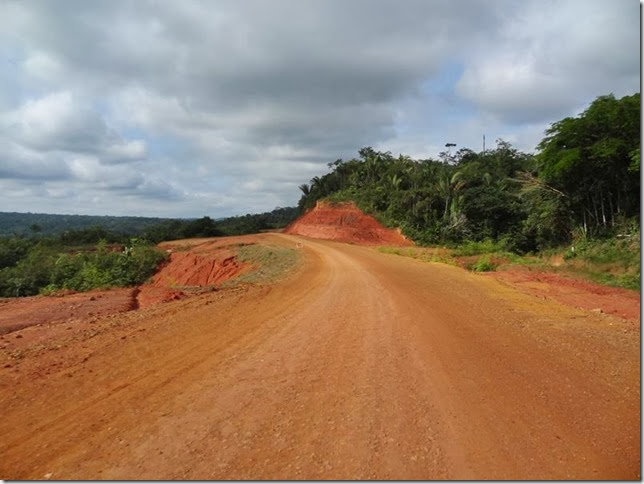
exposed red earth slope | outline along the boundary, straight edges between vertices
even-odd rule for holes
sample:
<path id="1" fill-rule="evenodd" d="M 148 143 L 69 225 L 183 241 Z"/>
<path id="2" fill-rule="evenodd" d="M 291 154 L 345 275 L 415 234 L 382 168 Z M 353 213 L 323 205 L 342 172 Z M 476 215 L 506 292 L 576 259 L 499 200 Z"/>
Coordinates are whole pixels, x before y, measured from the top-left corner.
<path id="1" fill-rule="evenodd" d="M 388 229 L 384 227 L 372 217 L 363 213 L 354 203 L 338 203 L 334 204 L 320 200 L 314 208 L 289 225 L 284 232 L 288 234 L 299 235 L 320 239 L 332 240 L 363 245 L 388 245 L 409 246 L 414 244 L 404 237 L 398 230 Z"/>
<path id="2" fill-rule="evenodd" d="M 0 336 L 25 328 L 34 327 L 20 336 L 22 344 L 29 344 L 33 341 L 45 340 L 58 333 L 68 333 L 89 327 L 99 318 L 184 298 L 188 293 L 199 292 L 208 287 L 214 287 L 251 269 L 250 265 L 239 261 L 235 256 L 234 245 L 258 242 L 244 237 L 226 237 L 215 239 L 198 239 L 173 241 L 161 244 L 161 248 L 170 253 L 170 259 L 147 284 L 134 288 L 119 288 L 78 293 L 63 291 L 51 296 L 37 296 L 22 298 L 0 298 Z M 0 340 L 0 350 L 4 346 Z"/>
<path id="3" fill-rule="evenodd" d="M 158 303 L 179 299 L 185 295 L 183 288 L 195 288 L 212 287 L 220 284 L 247 271 L 250 266 L 239 261 L 230 246 L 221 246 L 221 240 L 200 243 L 187 249 L 179 247 L 179 252 L 176 247 L 166 246 L 166 250 L 170 253 L 170 260 L 152 279 L 148 284 L 141 286 L 138 296 L 139 306 L 146 307 Z"/>

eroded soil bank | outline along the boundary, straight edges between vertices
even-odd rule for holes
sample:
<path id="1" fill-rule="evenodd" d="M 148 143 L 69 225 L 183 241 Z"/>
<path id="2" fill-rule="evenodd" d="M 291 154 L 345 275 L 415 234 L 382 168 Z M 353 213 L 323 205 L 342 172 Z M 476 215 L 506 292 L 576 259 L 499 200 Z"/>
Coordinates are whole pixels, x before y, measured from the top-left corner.
<path id="1" fill-rule="evenodd" d="M 93 323 L 98 318 L 181 299 L 196 293 L 215 290 L 225 282 L 254 269 L 250 264 L 239 261 L 236 255 L 237 249 L 245 244 L 256 243 L 261 239 L 250 239 L 246 237 L 224 237 L 226 238 L 181 240 L 160 244 L 161 248 L 169 253 L 170 257 L 168 261 L 147 284 L 134 288 L 118 288 L 106 290 L 97 290 L 80 293 L 65 290 L 50 296 L 38 296 L 22 298 L 0 298 L 0 336 L 30 327 L 39 327 L 21 334 L 19 339 L 26 338 L 22 343 L 26 344 L 30 340 L 47 340 L 49 336 Z M 6 346 L 0 340 L 0 349 Z"/>
<path id="2" fill-rule="evenodd" d="M 377 220 L 363 212 L 353 203 L 331 203 L 319 200 L 314 208 L 299 218 L 287 227 L 284 232 L 288 234 L 299 235 L 313 238 L 338 241 L 360 245 L 385 245 L 410 246 L 414 244 L 407 239 L 397 230 L 385 228 Z"/>

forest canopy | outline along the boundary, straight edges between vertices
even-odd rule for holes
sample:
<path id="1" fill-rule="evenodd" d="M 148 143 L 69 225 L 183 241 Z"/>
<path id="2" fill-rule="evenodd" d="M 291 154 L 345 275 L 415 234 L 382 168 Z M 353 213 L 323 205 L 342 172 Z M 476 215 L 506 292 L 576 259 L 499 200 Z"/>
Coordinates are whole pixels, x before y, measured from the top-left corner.
<path id="1" fill-rule="evenodd" d="M 442 152 L 438 159 L 415 160 L 403 155 L 396 157 L 389 152 L 381 152 L 368 147 L 361 149 L 358 158 L 329 162 L 330 172 L 300 186 L 302 193 L 298 208 L 305 210 L 313 207 L 318 200 L 326 198 L 337 201 L 351 200 L 387 225 L 400 227 L 407 236 L 422 244 L 457 243 L 490 239 L 502 241 L 506 249 L 521 253 L 539 250 L 569 242 L 577 234 L 584 237 L 609 235 L 629 224 L 639 224 L 640 204 L 640 93 L 618 99 L 611 95 L 598 97 L 581 115 L 552 123 L 534 155 L 521 152 L 504 140 L 497 140 L 496 147 L 477 153 L 465 147 L 454 153 Z"/>

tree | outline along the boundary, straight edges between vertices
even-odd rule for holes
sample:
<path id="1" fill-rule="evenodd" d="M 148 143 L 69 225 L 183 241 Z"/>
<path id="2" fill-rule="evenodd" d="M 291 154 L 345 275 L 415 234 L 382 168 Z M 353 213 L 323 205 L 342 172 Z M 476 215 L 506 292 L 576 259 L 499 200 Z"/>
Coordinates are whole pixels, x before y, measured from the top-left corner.
<path id="1" fill-rule="evenodd" d="M 581 115 L 575 118 L 569 117 L 552 124 L 546 132 L 546 136 L 538 146 L 539 175 L 548 184 L 566 194 L 568 203 L 576 221 L 587 232 L 600 232 L 615 224 L 618 216 L 630 217 L 639 215 L 639 187 L 640 93 L 618 99 L 611 95 L 598 97 Z"/>

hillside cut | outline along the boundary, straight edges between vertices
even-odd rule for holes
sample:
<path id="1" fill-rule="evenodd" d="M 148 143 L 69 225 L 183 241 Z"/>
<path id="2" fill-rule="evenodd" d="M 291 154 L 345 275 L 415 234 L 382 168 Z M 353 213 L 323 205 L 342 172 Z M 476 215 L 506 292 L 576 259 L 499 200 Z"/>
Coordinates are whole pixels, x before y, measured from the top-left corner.
<path id="1" fill-rule="evenodd" d="M 340 203 L 331 203 L 324 201 L 318 201 L 315 207 L 289 225 L 285 230 L 285 233 L 310 237 L 320 239 L 332 240 L 363 245 L 387 245 L 410 246 L 414 244 L 402 235 L 399 230 L 385 228 L 376 220 L 363 212 L 352 202 Z"/>

